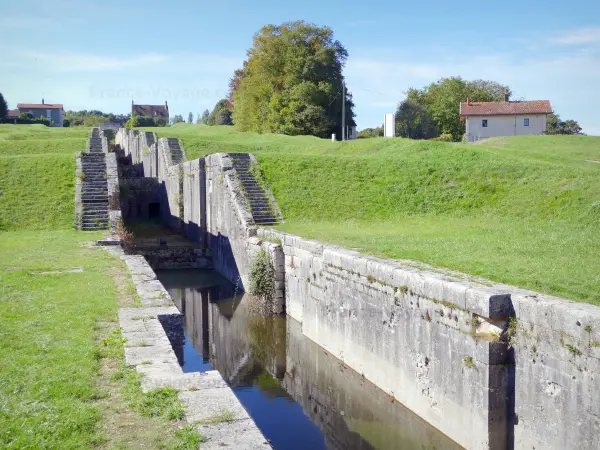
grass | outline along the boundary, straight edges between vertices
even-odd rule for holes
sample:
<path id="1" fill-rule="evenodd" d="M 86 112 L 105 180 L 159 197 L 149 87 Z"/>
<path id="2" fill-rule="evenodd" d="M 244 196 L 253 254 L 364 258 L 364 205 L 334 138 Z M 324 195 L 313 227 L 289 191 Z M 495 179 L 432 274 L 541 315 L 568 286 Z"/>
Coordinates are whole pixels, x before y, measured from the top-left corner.
<path id="1" fill-rule="evenodd" d="M 238 132 L 232 127 L 214 127 L 180 124 L 170 128 L 153 128 L 159 137 L 180 137 L 189 160 L 216 152 L 254 152 L 286 220 L 281 230 L 385 257 L 415 260 L 542 292 L 600 305 L 600 196 L 600 165 L 589 161 L 600 160 L 600 138 L 583 136 L 539 136 L 496 138 L 473 145 L 399 139 L 367 139 L 343 143 L 303 136 L 299 137 Z"/>
<path id="2" fill-rule="evenodd" d="M 175 390 L 163 389 L 143 393 L 133 369 L 122 368 L 124 339 L 116 325 L 117 306 L 139 307 L 140 301 L 122 261 L 101 250 L 89 248 L 86 243 L 102 237 L 102 233 L 78 233 L 73 230 L 74 202 L 75 150 L 83 150 L 90 129 L 53 129 L 37 125 L 27 126 L 0 125 L 0 324 L 0 448 L 15 449 L 59 448 L 64 449 L 94 448 L 103 449 L 128 448 L 197 449 L 201 439 L 196 429 L 182 424 L 183 409 Z M 74 267 L 82 267 L 80 272 L 68 271 Z M 119 371 L 128 376 L 118 376 Z"/>
<path id="3" fill-rule="evenodd" d="M 106 254 L 81 246 L 82 242 L 91 238 L 96 234 L 77 234 L 71 231 L 53 232 L 26 232 L 0 233 L 0 324 L 0 448 L 88 448 L 101 443 L 100 414 L 94 403 L 101 395 L 96 386 L 97 367 L 100 351 L 95 340 L 97 321 L 105 321 L 116 315 L 116 294 L 108 271 L 113 259 Z M 51 275 L 31 275 L 35 271 L 53 271 L 69 269 L 74 266 L 84 267 L 83 273 L 66 273 Z"/>
<path id="4" fill-rule="evenodd" d="M 61 229 L 73 227 L 74 221 L 75 167 L 75 152 L 84 150 L 89 133 L 89 128 L 51 128 L 40 125 L 5 125 L 0 125 L 0 231 L 6 231 L 26 229 Z"/>
<path id="5" fill-rule="evenodd" d="M 236 419 L 235 413 L 229 410 L 225 409 L 216 415 L 203 420 L 198 422 L 200 424 L 218 424 L 222 423 L 235 421 Z"/>

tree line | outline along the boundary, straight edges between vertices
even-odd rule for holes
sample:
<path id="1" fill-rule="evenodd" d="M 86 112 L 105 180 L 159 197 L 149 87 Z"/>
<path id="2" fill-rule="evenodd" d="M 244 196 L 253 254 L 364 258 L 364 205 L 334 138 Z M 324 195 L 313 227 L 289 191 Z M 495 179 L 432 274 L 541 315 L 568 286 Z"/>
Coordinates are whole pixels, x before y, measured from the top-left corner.
<path id="1" fill-rule="evenodd" d="M 507 89 L 509 98 L 512 94 L 509 87 L 495 81 L 483 80 L 468 81 L 458 77 L 450 77 L 441 79 L 420 89 L 410 88 L 404 100 L 400 102 L 395 113 L 396 125 L 395 136 L 416 139 L 432 139 L 461 141 L 465 133 L 465 122 L 459 118 L 459 104 L 468 98 L 475 102 L 486 102 L 503 101 Z M 549 114 L 547 124 L 547 134 L 580 134 L 582 130 L 576 120 L 561 121 L 559 116 L 555 114 Z M 374 137 L 383 135 L 383 127 L 363 130 L 358 137 Z"/>

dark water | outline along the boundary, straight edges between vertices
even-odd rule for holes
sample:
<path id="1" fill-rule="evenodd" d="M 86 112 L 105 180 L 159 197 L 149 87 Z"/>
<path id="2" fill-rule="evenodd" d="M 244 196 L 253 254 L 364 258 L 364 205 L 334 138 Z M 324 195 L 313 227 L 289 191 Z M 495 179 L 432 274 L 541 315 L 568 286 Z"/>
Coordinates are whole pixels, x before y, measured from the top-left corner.
<path id="1" fill-rule="evenodd" d="M 251 297 L 237 292 L 231 284 L 216 272 L 196 270 L 178 270 L 174 271 L 157 271 L 157 275 L 184 316 L 185 341 L 174 349 L 184 372 L 218 370 L 231 387 L 260 429 L 276 449 L 459 449 L 459 446 L 348 367 L 304 336 L 299 323 L 287 316 L 265 317 L 256 312 Z"/>

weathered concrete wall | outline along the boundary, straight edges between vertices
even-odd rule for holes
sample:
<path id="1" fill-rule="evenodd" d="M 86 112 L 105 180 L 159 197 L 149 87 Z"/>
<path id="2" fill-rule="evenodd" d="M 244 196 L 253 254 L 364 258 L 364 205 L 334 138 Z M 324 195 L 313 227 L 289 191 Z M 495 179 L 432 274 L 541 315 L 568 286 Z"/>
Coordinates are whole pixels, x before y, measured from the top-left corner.
<path id="1" fill-rule="evenodd" d="M 514 440 L 517 448 L 556 449 L 599 449 L 600 425 L 600 317 L 599 308 L 516 289 L 511 294 L 518 320 L 518 326 L 512 342 L 515 354 L 515 413 Z"/>
<path id="2" fill-rule="evenodd" d="M 241 289 L 248 290 L 250 285 L 250 272 L 254 258 L 262 249 L 270 255 L 275 271 L 275 281 L 272 302 L 269 306 L 274 313 L 284 312 L 284 295 L 283 254 L 279 245 L 264 240 L 252 238 L 256 232 L 256 228 L 252 226 L 252 215 L 235 173 L 231 159 L 225 154 L 214 154 L 206 157 L 206 209 L 208 238 L 213 260 L 213 267 Z"/>
<path id="3" fill-rule="evenodd" d="M 453 450 L 460 450 L 460 446 L 454 443 L 407 408 L 400 406 L 398 402 L 390 401 L 390 397 L 360 375 L 343 364 L 337 358 L 325 351 L 320 346 L 303 336 L 302 325 L 288 316 L 286 323 L 287 330 L 285 375 L 282 381 L 284 388 L 302 407 L 304 412 L 323 432 L 327 449 L 415 449 L 419 448 Z"/>
<path id="4" fill-rule="evenodd" d="M 198 159 L 183 163 L 183 211 L 184 233 L 186 237 L 194 241 L 207 245 L 206 204 L 206 186 L 205 163 L 204 159 Z"/>
<path id="5" fill-rule="evenodd" d="M 511 316 L 510 297 L 474 285 L 447 280 L 441 275 L 403 266 L 394 262 L 376 259 L 343 249 L 268 230 L 259 230 L 259 236 L 282 240 L 285 259 L 287 313 L 303 323 L 301 332 L 457 442 L 469 449 L 507 448 L 507 401 L 505 395 L 509 374 L 506 346 L 497 339 Z"/>
<path id="6" fill-rule="evenodd" d="M 258 229 L 258 238 L 282 239 L 285 258 L 286 311 L 302 324 L 303 333 L 466 448 L 509 448 L 588 449 L 597 448 L 596 436 L 600 435 L 600 308 L 498 284 L 470 281 L 468 277 L 423 266 L 414 268 L 394 261 L 373 258 L 333 246 L 266 229 Z M 502 339 L 494 337 L 501 331 Z"/>
<path id="7" fill-rule="evenodd" d="M 206 248 L 197 248 L 186 246 L 179 247 L 177 246 L 168 246 L 164 247 L 156 246 L 136 247 L 133 253 L 143 256 L 153 270 L 188 269 L 212 269 L 210 253 Z"/>

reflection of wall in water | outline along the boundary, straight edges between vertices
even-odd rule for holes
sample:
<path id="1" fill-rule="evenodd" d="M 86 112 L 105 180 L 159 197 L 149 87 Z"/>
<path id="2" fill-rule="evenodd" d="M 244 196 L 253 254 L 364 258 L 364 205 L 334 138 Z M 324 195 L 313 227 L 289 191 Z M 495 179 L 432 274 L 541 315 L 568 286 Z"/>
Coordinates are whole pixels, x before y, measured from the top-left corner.
<path id="1" fill-rule="evenodd" d="M 207 288 L 184 288 L 180 289 L 170 289 L 169 292 L 175 304 L 179 310 L 184 316 L 185 327 L 187 332 L 188 339 L 190 339 L 194 346 L 202 356 L 203 360 L 207 361 L 209 356 L 208 309 L 209 294 Z M 180 364 L 183 364 L 183 347 L 180 354 L 175 350 Z"/>
<path id="2" fill-rule="evenodd" d="M 278 323 L 277 318 L 260 316 L 251 312 L 251 296 L 231 298 L 214 302 L 211 291 L 209 322 L 211 349 L 211 363 L 215 369 L 219 370 L 226 380 L 234 386 L 244 383 L 244 378 L 250 373 L 262 368 L 273 376 L 282 378 L 285 368 L 285 328 Z M 216 295 L 225 294 L 221 292 Z"/>
<path id="3" fill-rule="evenodd" d="M 322 431 L 326 440 L 327 447 L 331 449 L 372 449 L 458 449 L 462 447 L 452 443 L 449 439 L 361 376 L 325 351 L 303 335 L 300 323 L 288 317 L 287 322 L 287 354 L 286 371 L 282 386 L 302 406 L 304 411 Z"/>

